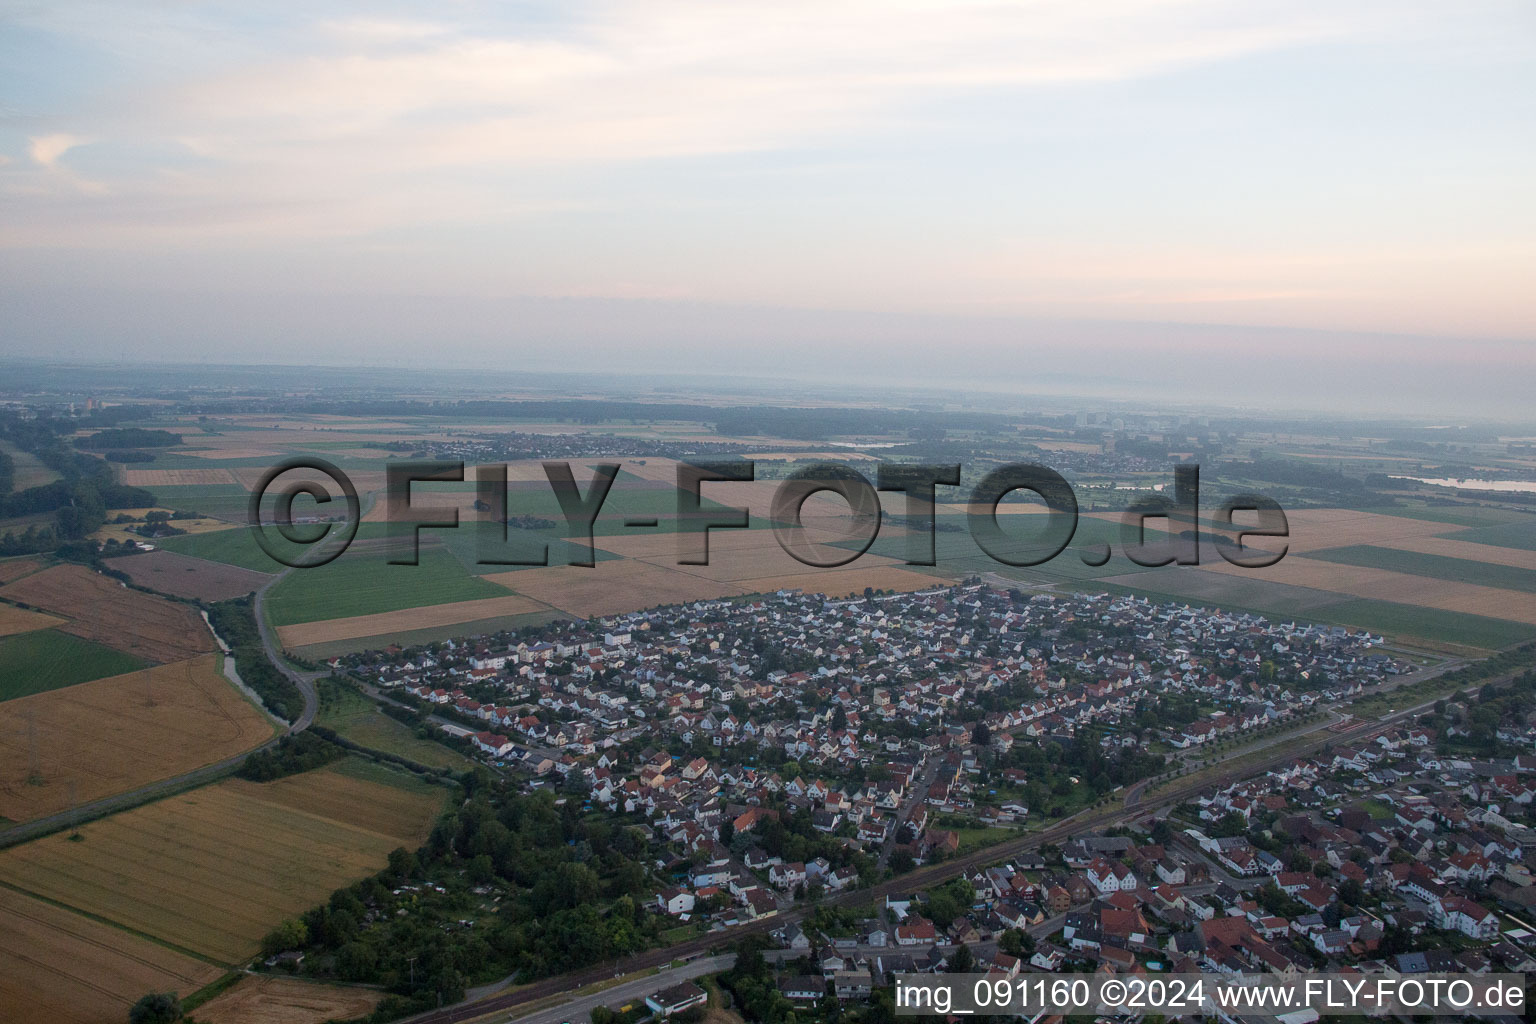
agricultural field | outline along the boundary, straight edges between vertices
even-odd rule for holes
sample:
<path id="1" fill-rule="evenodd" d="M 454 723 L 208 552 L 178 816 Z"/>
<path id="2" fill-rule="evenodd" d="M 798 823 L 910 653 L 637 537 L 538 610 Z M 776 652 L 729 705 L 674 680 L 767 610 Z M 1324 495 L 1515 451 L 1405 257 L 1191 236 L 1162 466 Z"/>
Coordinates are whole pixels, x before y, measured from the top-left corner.
<path id="1" fill-rule="evenodd" d="M 1536 570 L 1518 566 L 1424 552 L 1360 545 L 1313 552 L 1307 557 L 1317 560 L 1426 577 L 1430 580 L 1462 582 L 1536 594 Z M 1486 548 L 1492 553 L 1506 549 Z"/>
<path id="2" fill-rule="evenodd" d="M 127 573 L 135 584 L 175 596 L 213 602 L 243 596 L 261 587 L 271 578 L 268 574 L 196 558 L 164 549 L 105 560 L 108 567 Z"/>
<path id="3" fill-rule="evenodd" d="M 1536 603 L 1518 593 L 1494 587 L 1324 561 L 1318 559 L 1293 556 L 1262 570 L 1243 569 L 1223 563 L 1199 566 L 1196 571 L 1255 577 L 1269 581 L 1327 591 L 1367 599 L 1391 601 L 1408 598 L 1411 603 L 1421 607 L 1501 619 L 1536 626 Z"/>
<path id="4" fill-rule="evenodd" d="M 79 842 L 59 833 L 0 852 L 0 872 L 12 886 L 156 938 L 172 946 L 231 965 L 256 954 L 262 937 L 279 922 L 320 902 L 337 888 L 382 868 L 393 848 L 415 848 L 424 840 L 444 803 L 447 791 L 400 773 L 342 764 L 263 784 L 233 779 L 82 825 Z"/>
<path id="5" fill-rule="evenodd" d="M 18 557 L 0 560 L 0 584 L 9 583 L 24 576 L 37 572 L 43 567 L 43 563 L 38 559 L 31 557 Z"/>
<path id="6" fill-rule="evenodd" d="M 4 1016 L 5 1021 L 45 1021 L 51 1024 L 123 1024 L 130 1007 L 141 996 L 150 991 L 175 991 L 184 996 L 215 981 L 223 972 L 220 968 L 92 919 L 8 889 L 0 888 L 0 1003 L 0 1008 L 27 1008 L 27 1016 Z"/>
<path id="7" fill-rule="evenodd" d="M 383 993 L 377 990 L 343 987 L 287 978 L 247 975 L 230 988 L 196 1009 L 195 1017 L 202 1024 L 325 1024 L 330 1021 L 351 1020 L 367 1016 L 383 998 Z"/>
<path id="8" fill-rule="evenodd" d="M 118 649 L 152 663 L 180 662 L 215 649 L 213 638 L 197 612 L 191 607 L 129 589 L 118 581 L 78 565 L 59 565 L 0 587 L 0 598 L 17 603 L 23 603 L 70 620 L 58 629 Z"/>
<path id="9" fill-rule="evenodd" d="M 236 482 L 190 486 L 157 486 L 151 490 L 158 504 L 164 507 L 185 512 L 194 512 L 230 523 L 244 524 L 247 520 L 249 495 L 245 487 Z"/>
<path id="10" fill-rule="evenodd" d="M 446 603 L 353 617 L 321 620 L 279 627 L 277 632 L 282 643 L 289 649 L 373 636 L 388 635 L 402 630 L 448 626 L 466 622 L 524 615 L 548 610 L 547 606 L 522 595 L 510 594 L 476 600 Z"/>
<path id="11" fill-rule="evenodd" d="M 738 582 L 753 592 L 768 593 L 782 589 L 824 594 L 833 598 L 862 595 L 865 589 L 901 591 L 922 590 L 944 585 L 944 581 L 897 565 L 864 565 L 862 559 L 847 567 L 831 569 L 806 569 L 802 574 L 772 577 L 760 577 Z"/>
<path id="12" fill-rule="evenodd" d="M 528 569 L 486 578 L 515 589 L 521 594 L 580 618 L 603 616 L 661 605 L 745 594 L 747 590 L 735 584 L 717 581 L 637 559 L 625 559 L 620 561 L 600 562 L 592 568 L 566 566 Z"/>
<path id="13" fill-rule="evenodd" d="M 266 607 L 272 623 L 278 626 L 399 611 L 415 607 L 509 596 L 506 589 L 468 572 L 462 563 L 443 546 L 422 544 L 417 565 L 389 565 L 386 550 L 356 542 L 348 552 L 325 566 L 291 573 L 269 593 Z"/>
<path id="14" fill-rule="evenodd" d="M 144 524 L 140 522 L 117 523 L 109 521 L 123 515 L 141 520 L 151 511 L 173 512 L 172 509 L 149 508 L 113 510 L 108 514 L 110 520 L 91 535 L 91 539 L 99 541 L 112 540 L 123 541 L 127 540 L 140 541 L 145 539 L 132 531 Z M 211 518 L 181 518 L 173 521 L 171 525 L 189 535 L 206 532 L 227 530 L 231 528 L 227 522 Z M 152 541 L 158 546 L 163 546 L 162 540 Z"/>
<path id="15" fill-rule="evenodd" d="M 65 620 L 42 613 L 23 609 L 7 604 L 0 604 L 0 637 L 7 637 L 64 624 Z"/>
<path id="16" fill-rule="evenodd" d="M 394 630 L 389 633 L 307 645 L 290 649 L 296 656 L 312 661 L 323 661 L 339 655 L 382 648 L 392 644 L 403 646 L 424 645 L 457 638 L 476 637 L 507 630 L 543 625 L 558 620 L 569 620 L 573 616 L 555 609 L 517 615 L 465 621 L 430 627 Z"/>
<path id="17" fill-rule="evenodd" d="M 245 527 L 233 527 L 214 531 L 163 538 L 155 543 L 162 550 L 263 573 L 275 573 L 285 568 L 264 551 L 253 538 L 251 530 Z"/>
<path id="18" fill-rule="evenodd" d="M 192 770 L 250 750 L 274 736 L 274 725 L 221 675 L 221 657 L 207 654 L 197 659 L 71 685 L 64 701 L 46 693 L 0 702 L 0 815 L 17 821 L 30 820 Z"/>
<path id="19" fill-rule="evenodd" d="M 156 488 L 170 486 L 200 486 L 238 483 L 230 469 L 216 468 L 199 469 L 124 469 L 123 474 L 124 483 L 130 486 L 146 488 Z"/>
<path id="20" fill-rule="evenodd" d="M 135 657 L 54 629 L 42 629 L 0 639 L 0 701 L 6 701 L 98 679 L 133 672 L 146 666 L 143 661 Z M 0 625 L 14 613 L 31 614 L 6 606 L 0 606 Z"/>
<path id="21" fill-rule="evenodd" d="M 350 687 L 321 683 L 321 705 L 316 724 L 330 728 L 345 738 L 373 750 L 400 756 L 430 767 L 460 770 L 471 766 L 471 762 L 455 751 L 436 742 L 419 738 L 411 727 L 383 713 L 373 701 Z"/>
<path id="22" fill-rule="evenodd" d="M 58 473 L 44 464 L 33 454 L 17 447 L 9 441 L 0 441 L 0 450 L 10 455 L 14 469 L 12 489 L 17 492 L 52 483 L 60 478 Z"/>

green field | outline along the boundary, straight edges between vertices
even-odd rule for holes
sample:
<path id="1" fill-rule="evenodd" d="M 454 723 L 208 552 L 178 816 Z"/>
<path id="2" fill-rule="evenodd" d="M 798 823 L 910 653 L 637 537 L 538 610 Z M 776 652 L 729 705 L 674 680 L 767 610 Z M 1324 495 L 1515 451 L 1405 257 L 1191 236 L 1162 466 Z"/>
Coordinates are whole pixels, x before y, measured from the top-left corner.
<path id="1" fill-rule="evenodd" d="M 135 657 L 57 630 L 42 630 L 0 640 L 0 701 L 31 695 L 101 678 L 133 672 L 146 667 L 147 663 Z"/>
<path id="2" fill-rule="evenodd" d="M 1307 558 L 1351 565 L 1389 570 L 1441 580 L 1463 582 L 1493 587 L 1536 593 L 1536 572 L 1521 568 L 1458 558 L 1363 545 L 1308 552 Z"/>
<path id="3" fill-rule="evenodd" d="M 230 529 L 163 538 L 156 543 L 166 550 L 262 572 L 273 573 L 281 571 L 286 567 L 276 561 L 257 545 L 249 528 L 234 527 Z"/>
<path id="4" fill-rule="evenodd" d="M 157 503 L 167 508 L 184 511 L 197 511 L 209 516 L 235 522 L 245 522 L 247 518 L 249 495 L 245 489 L 237 484 L 213 484 L 194 486 L 159 486 L 149 489 L 155 496 Z"/>
<path id="5" fill-rule="evenodd" d="M 13 491 L 18 492 L 34 487 L 43 486 L 59 479 L 59 474 L 44 464 L 34 455 L 18 448 L 9 441 L 0 441 L 0 450 L 10 455 L 13 462 Z"/>
<path id="6" fill-rule="evenodd" d="M 1482 544 L 1528 550 L 1536 550 L 1536 516 L 1528 516 L 1518 521 L 1460 531 L 1448 535 L 1457 540 L 1464 540 Z"/>
<path id="7" fill-rule="evenodd" d="M 1516 622 L 1392 602 L 1366 599 L 1351 599 L 1328 607 L 1322 617 L 1325 621 L 1360 627 L 1376 632 L 1410 639 L 1415 638 L 1493 650 L 1536 637 L 1536 627 Z"/>
<path id="8" fill-rule="evenodd" d="M 1394 506 L 1371 506 L 1360 510 L 1385 515 L 1444 523 L 1450 526 L 1481 527 L 1527 521 L 1534 517 L 1529 514 L 1502 508 L 1471 505 L 1435 505 L 1406 503 Z M 1444 536 L 1461 537 L 1459 533 L 1449 529 Z"/>
<path id="9" fill-rule="evenodd" d="M 382 713 L 374 703 L 361 693 L 347 686 L 322 683 L 322 701 L 317 724 L 330 728 L 345 738 L 370 749 L 403 757 L 430 767 L 461 769 L 471 766 L 469 761 L 456 752 L 437 743 L 419 738 L 411 727 Z"/>
<path id="10" fill-rule="evenodd" d="M 378 613 L 453 602 L 507 596 L 511 591 L 473 575 L 444 547 L 422 545 L 418 565 L 391 565 L 384 547 L 354 548 L 325 566 L 295 571 L 283 579 L 269 594 L 266 608 L 271 621 L 276 626 Z"/>

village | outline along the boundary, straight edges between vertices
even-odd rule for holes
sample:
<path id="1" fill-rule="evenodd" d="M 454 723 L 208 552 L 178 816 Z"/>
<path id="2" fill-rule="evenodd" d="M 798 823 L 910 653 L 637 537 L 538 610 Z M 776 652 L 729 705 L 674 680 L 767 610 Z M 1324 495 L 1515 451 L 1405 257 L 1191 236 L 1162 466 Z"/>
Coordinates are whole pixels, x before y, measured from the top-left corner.
<path id="1" fill-rule="evenodd" d="M 1441 700 L 1417 718 L 1255 776 L 1209 787 L 1195 799 L 956 877 L 938 888 L 858 903 L 861 887 L 1037 830 L 1162 776 L 1193 770 L 1297 724 L 1347 720 L 1338 708 L 1414 669 L 1370 634 L 1109 595 L 1027 593 L 970 583 L 913 594 L 875 594 L 839 601 L 789 591 L 751 600 L 699 602 L 512 636 L 368 653 L 333 663 L 379 698 L 412 706 L 495 769 L 650 830 L 656 913 L 703 934 L 780 916 L 796 918 L 774 929 L 783 995 L 792 1002 L 865 998 L 903 971 L 1203 970 L 1234 974 L 1334 969 L 1483 972 L 1527 969 L 1536 934 L 1525 916 L 1536 898 L 1529 867 L 1536 753 L 1536 732 L 1524 714 L 1530 681 L 1464 702 Z"/>

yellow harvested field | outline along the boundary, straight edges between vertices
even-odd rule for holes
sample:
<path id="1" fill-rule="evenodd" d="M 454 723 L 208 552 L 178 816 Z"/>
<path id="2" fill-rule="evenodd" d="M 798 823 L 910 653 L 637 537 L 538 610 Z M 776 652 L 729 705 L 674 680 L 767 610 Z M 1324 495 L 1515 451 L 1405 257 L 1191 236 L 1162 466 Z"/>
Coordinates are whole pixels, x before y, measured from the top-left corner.
<path id="1" fill-rule="evenodd" d="M 150 991 L 174 991 L 184 996 L 215 981 L 223 973 L 221 969 L 97 921 L 13 891 L 0 888 L 0 1022 L 48 1022 L 52 1024 L 123 1024 L 134 1001 Z"/>
<path id="2" fill-rule="evenodd" d="M 676 486 L 676 460 L 664 458 L 648 458 L 643 460 L 631 459 L 623 460 L 623 470 L 642 479 L 665 482 Z M 705 490 L 709 489 L 712 485 L 705 484 Z"/>
<path id="3" fill-rule="evenodd" d="M 600 561 L 592 568 L 565 566 L 538 568 L 492 575 L 485 578 L 553 607 L 582 618 L 606 616 L 661 605 L 737 595 L 747 592 L 739 586 L 706 578 L 637 559 Z"/>
<path id="4" fill-rule="evenodd" d="M 861 595 L 867 586 L 878 590 L 915 591 L 948 585 L 947 581 L 899 566 L 885 565 L 866 566 L 863 558 L 847 567 L 821 570 L 808 569 L 800 575 L 767 577 L 738 581 L 738 585 L 752 592 L 766 593 L 782 589 L 824 594 L 830 597 Z"/>
<path id="5" fill-rule="evenodd" d="M 281 977 L 246 976 L 231 988 L 196 1009 L 196 1019 L 205 1024 L 322 1024 L 334 1020 L 351 1020 L 368 1015 L 384 997 L 381 991 L 320 984 Z"/>
<path id="6" fill-rule="evenodd" d="M 13 886 L 231 965 L 255 955 L 261 938 L 278 923 L 322 901 L 335 889 L 381 868 L 393 848 L 418 846 L 442 807 L 445 791 L 416 784 L 408 791 L 394 785 L 357 779 L 335 769 L 324 769 L 265 785 L 234 780 L 179 795 L 83 825 L 78 843 L 62 832 L 0 852 L 0 874 Z"/>
<path id="7" fill-rule="evenodd" d="M 1454 534 L 1460 527 L 1445 523 L 1342 509 L 1299 509 L 1286 511 L 1290 537 L 1283 540 L 1277 538 L 1251 537 L 1244 541 L 1245 548 L 1278 550 L 1278 544 L 1287 544 L 1289 553 L 1296 554 L 1345 546 L 1366 545 L 1384 547 L 1402 547 L 1404 543 L 1431 538 L 1443 534 Z M 1094 512 L 1083 514 L 1114 523 L 1122 522 L 1122 512 Z M 1150 518 L 1145 521 L 1148 531 L 1164 531 L 1166 519 Z M 1252 514 L 1234 516 L 1237 527 L 1255 521 Z"/>
<path id="8" fill-rule="evenodd" d="M 262 744 L 274 734 L 272 724 L 220 674 L 221 656 L 207 655 L 195 659 L 73 685 L 64 693 L 52 691 L 0 702 L 0 815 L 22 822 L 68 809 L 71 800 L 86 803 L 234 756 Z M 36 735 L 38 781 L 30 781 L 30 735 Z"/>
<path id="9" fill-rule="evenodd" d="M 251 800 L 320 816 L 334 822 L 397 839 L 398 844 L 414 849 L 427 840 L 436 815 L 446 796 L 446 790 L 417 782 L 411 776 L 401 776 L 406 786 L 387 785 L 334 766 L 322 770 L 300 774 L 265 783 L 256 783 L 241 779 L 232 779 L 220 785 Z"/>
<path id="10" fill-rule="evenodd" d="M 1494 546 L 1467 541 L 1457 540 L 1453 537 L 1427 537 L 1399 539 L 1383 546 L 1420 553 L 1475 561 L 1536 571 L 1536 551 Z"/>
<path id="11" fill-rule="evenodd" d="M 1216 572 L 1373 599 L 1396 602 L 1496 618 L 1536 625 L 1536 603 L 1529 594 L 1480 585 L 1441 580 L 1384 570 L 1303 558 L 1290 555 L 1274 565 L 1261 569 L 1244 569 L 1221 562 L 1201 564 L 1197 571 Z"/>
<path id="12" fill-rule="evenodd" d="M 389 612 L 318 621 L 279 627 L 277 632 L 284 646 L 291 648 L 385 634 L 398 631 L 427 628 L 548 610 L 547 606 L 527 597 L 515 595 L 448 603 Z M 497 576 L 519 576 L 519 572 Z"/>
<path id="13" fill-rule="evenodd" d="M 190 486 L 232 484 L 237 482 L 230 470 L 221 468 L 202 469 L 127 469 L 123 471 L 126 485 L 141 487 L 174 486 Z"/>
<path id="14" fill-rule="evenodd" d="M 7 604 L 0 604 L 0 637 L 9 636 L 51 627 L 62 624 L 65 620 L 50 615 L 18 608 Z"/>
<path id="15" fill-rule="evenodd" d="M 1457 527 L 1439 522 L 1338 509 L 1299 509 L 1286 512 L 1289 525 L 1289 552 L 1300 553 L 1354 545 L 1393 546 L 1402 540 L 1425 537 L 1453 532 Z M 1275 542 L 1254 537 L 1249 543 L 1259 546 Z"/>

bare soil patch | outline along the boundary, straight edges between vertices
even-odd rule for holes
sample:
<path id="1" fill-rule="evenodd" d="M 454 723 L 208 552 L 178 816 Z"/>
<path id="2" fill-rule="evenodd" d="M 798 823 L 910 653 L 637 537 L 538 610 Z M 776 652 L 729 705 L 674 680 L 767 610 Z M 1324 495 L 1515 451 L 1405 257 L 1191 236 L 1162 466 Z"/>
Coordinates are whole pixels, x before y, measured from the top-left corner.
<path id="1" fill-rule="evenodd" d="M 198 1008 L 194 1016 L 207 1024 L 321 1024 L 333 1020 L 350 1020 L 368 1015 L 383 998 L 383 992 L 321 984 L 285 978 L 247 976 L 232 987 Z"/>

